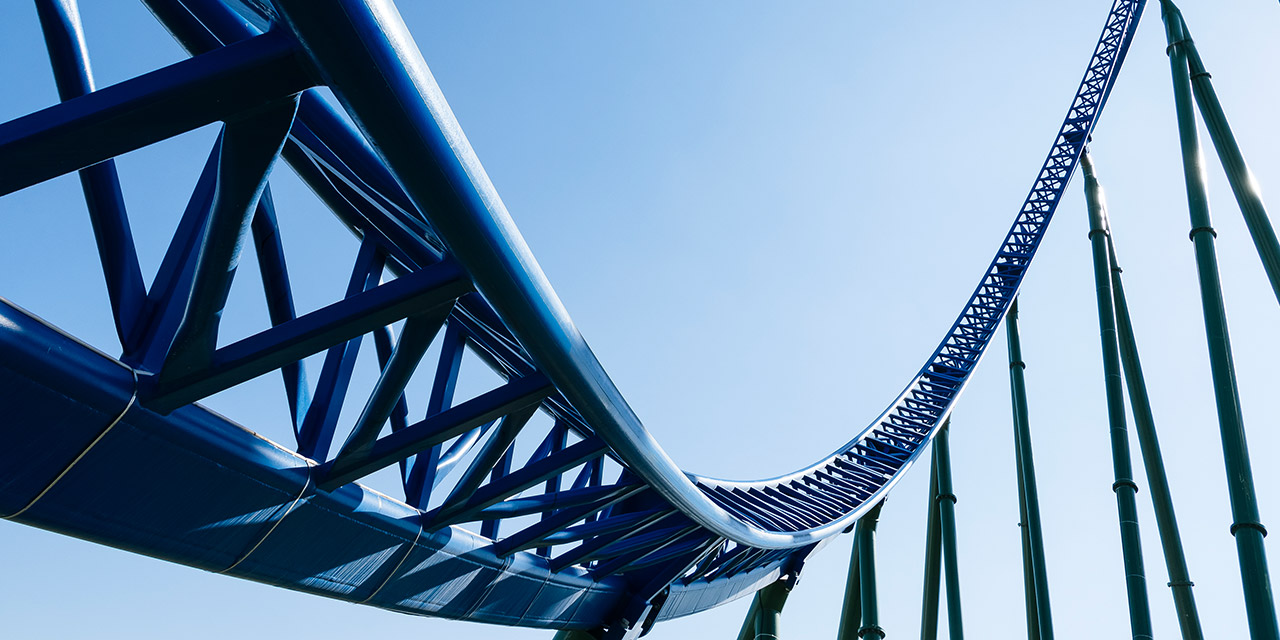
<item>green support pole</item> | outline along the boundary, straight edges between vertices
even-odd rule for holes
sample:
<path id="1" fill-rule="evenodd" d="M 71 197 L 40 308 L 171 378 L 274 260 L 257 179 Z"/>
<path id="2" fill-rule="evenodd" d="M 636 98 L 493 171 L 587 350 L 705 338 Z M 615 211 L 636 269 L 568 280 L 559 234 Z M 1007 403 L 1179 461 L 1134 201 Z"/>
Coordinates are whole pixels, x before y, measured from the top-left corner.
<path id="1" fill-rule="evenodd" d="M 937 640 L 938 611 L 940 588 L 942 537 L 938 514 L 938 499 L 937 466 L 932 464 L 929 485 L 929 508 L 927 520 L 926 547 L 924 575 L 924 590 L 922 606 L 921 640 Z"/>
<path id="2" fill-rule="evenodd" d="M 1103 191 L 1096 177 L 1092 161 L 1083 164 L 1087 197 L 1090 204 L 1101 208 L 1101 223 L 1107 242 L 1111 273 L 1111 280 L 1122 365 L 1145 469 L 1149 484 L 1159 532 L 1182 636 L 1186 640 L 1203 640 L 1203 634 L 1191 589 L 1191 581 L 1179 533 L 1166 473 L 1162 458 L 1152 410 L 1137 348 L 1135 336 L 1122 282 L 1122 271 L 1118 264 Z"/>
<path id="3" fill-rule="evenodd" d="M 758 615 L 756 627 L 755 640 L 778 640 L 779 628 L 781 613 L 791 589 L 792 581 L 781 579 L 758 591 Z"/>
<path id="4" fill-rule="evenodd" d="M 777 640 L 781 613 L 794 582 L 794 581 L 785 577 L 757 591 L 738 635 L 738 640 Z"/>
<path id="5" fill-rule="evenodd" d="M 760 608 L 760 601 L 761 597 L 758 590 L 753 598 L 736 640 L 753 640 L 756 634 L 757 624 Z"/>
<path id="6" fill-rule="evenodd" d="M 884 503 L 881 501 L 857 522 L 854 542 L 846 584 L 841 618 L 837 636 L 837 640 L 855 640 L 868 637 L 880 640 L 884 638 L 884 630 L 878 626 L 878 613 L 875 588 L 874 533 L 877 520 Z"/>
<path id="7" fill-rule="evenodd" d="M 1221 289 L 1207 196 L 1192 100 L 1184 27 L 1179 13 L 1171 2 L 1162 0 L 1162 16 L 1166 24 L 1185 177 L 1192 225 L 1191 238 L 1194 243 L 1216 403 L 1223 447 L 1233 521 L 1231 531 L 1236 541 L 1249 627 L 1254 640 L 1280 640 L 1263 541 L 1266 532 L 1259 516 L 1231 355 L 1228 327 Z"/>
<path id="8" fill-rule="evenodd" d="M 878 625 L 878 606 L 875 575 L 875 556 L 874 537 L 879 514 L 883 504 L 883 500 L 858 521 L 854 542 L 857 547 L 860 601 L 861 624 L 856 636 L 863 639 L 883 640 L 886 631 Z M 846 599 L 852 596 L 846 593 Z"/>
<path id="9" fill-rule="evenodd" d="M 1028 640 L 1039 640 L 1039 623 L 1036 608 L 1036 591 L 1030 538 L 1027 523 L 1027 505 L 1026 501 L 1023 463 L 1021 450 L 1015 441 L 1015 453 L 1019 499 L 1019 509 L 1020 519 L 1018 523 L 1022 550 L 1024 585 L 1024 597 L 1026 613 L 1027 634 Z"/>
<path id="10" fill-rule="evenodd" d="M 1111 265 L 1108 251 L 1104 209 L 1093 173 L 1091 159 L 1086 149 L 1081 159 L 1086 178 L 1086 198 L 1088 205 L 1090 224 L 1089 238 L 1091 242 L 1101 340 L 1106 397 L 1115 481 L 1112 486 L 1117 502 L 1132 635 L 1134 639 L 1151 640 L 1152 631 L 1136 504 L 1137 486 L 1133 479 L 1116 324 L 1111 285 Z"/>
<path id="11" fill-rule="evenodd" d="M 1183 28 L 1184 48 L 1188 61 L 1194 97 L 1218 155 L 1278 301 L 1280 301 L 1280 244 L 1265 208 L 1259 187 L 1245 160 L 1229 125 L 1212 84 L 1211 76 L 1205 69 L 1194 43 L 1179 13 L 1179 21 Z"/>
<path id="12" fill-rule="evenodd" d="M 1034 612 L 1028 611 L 1028 617 L 1035 616 L 1039 640 L 1053 640 L 1053 628 L 1043 541 L 1031 439 L 1025 381 L 1025 364 L 1022 358 L 1018 325 L 1018 303 L 1016 297 L 1006 317 L 1010 369 L 1011 390 L 1016 439 L 1016 452 L 1019 460 L 1020 486 L 1026 507 L 1024 522 L 1031 557 L 1032 577 L 1035 594 Z"/>
<path id="13" fill-rule="evenodd" d="M 844 594 L 844 599 L 838 631 L 837 640 L 858 640 L 862 616 L 861 599 L 861 590 L 858 533 L 855 533 L 854 543 L 851 551 L 849 567 Z M 872 511 L 879 511 L 878 507 Z"/>
<path id="14" fill-rule="evenodd" d="M 954 640 L 962 640 L 963 636 L 957 551 L 955 508 L 956 498 L 952 484 L 948 439 L 950 420 L 948 419 L 943 425 L 934 442 L 932 454 L 937 476 L 937 502 L 941 527 L 949 628 L 949 639 Z"/>

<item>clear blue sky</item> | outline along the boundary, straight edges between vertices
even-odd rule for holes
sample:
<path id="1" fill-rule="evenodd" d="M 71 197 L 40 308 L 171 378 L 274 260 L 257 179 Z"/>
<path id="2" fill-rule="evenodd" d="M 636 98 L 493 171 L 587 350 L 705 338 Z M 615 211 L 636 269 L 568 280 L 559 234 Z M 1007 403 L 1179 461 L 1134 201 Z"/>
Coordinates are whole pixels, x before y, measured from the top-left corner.
<path id="1" fill-rule="evenodd" d="M 677 462 L 695 473 L 734 478 L 770 477 L 809 463 L 846 441 L 881 411 L 930 353 L 977 281 L 1027 192 L 1084 69 L 1110 3 L 925 3 L 452 3 L 403 0 L 401 10 L 479 156 L 571 314 L 642 419 Z M 1203 622 L 1215 638 L 1246 636 L 1185 206 L 1164 42 L 1157 5 L 1150 7 L 1092 147 L 1111 213 Z M 1127 626 L 1082 187 L 1074 181 L 1023 290 L 1022 327 L 1056 625 L 1061 637 L 1124 637 Z M 0 521 L 0 614 L 11 637 L 202 638 L 409 633 L 464 638 L 546 638 L 550 633 L 402 616 L 214 575 Z M 1021 578 L 1005 347 L 998 339 L 955 412 L 952 438 L 966 621 L 971 633 L 1011 639 L 1023 634 Z M 73 176 L 0 197 L 0 294 L 112 353 L 116 350 L 83 202 Z M 1245 417 L 1264 522 L 1280 527 L 1280 438 L 1272 400 L 1280 312 L 1219 169 L 1212 165 L 1211 190 Z M 1276 2 L 1184 0 L 1183 10 L 1263 191 L 1280 189 L 1280 122 L 1276 118 L 1280 7 Z M 153 273 L 217 130 L 206 128 L 119 160 L 145 273 Z M 289 261 L 302 308 L 318 306 L 343 287 L 354 244 L 282 166 L 273 181 Z M 882 618 L 891 638 L 918 632 L 926 474 L 918 470 L 895 490 L 882 515 L 880 553 Z M 100 87 L 178 60 L 184 55 L 144 9 L 130 2 L 84 2 L 84 21 Z M 16 1 L 0 7 L 0 121 L 51 105 L 56 97 L 32 5 Z M 843 538 L 812 559 L 783 616 L 784 635 L 795 638 L 833 637 L 850 540 Z M 209 404 L 269 437 L 290 443 L 276 378 Z M 1139 476 L 1144 545 L 1157 636 L 1173 637 L 1177 630 L 1144 479 Z M 733 637 L 747 603 L 743 601 L 657 628 L 653 638 Z M 252 287 L 237 286 L 229 313 L 251 318 L 227 330 L 245 332 L 265 315 Z"/>

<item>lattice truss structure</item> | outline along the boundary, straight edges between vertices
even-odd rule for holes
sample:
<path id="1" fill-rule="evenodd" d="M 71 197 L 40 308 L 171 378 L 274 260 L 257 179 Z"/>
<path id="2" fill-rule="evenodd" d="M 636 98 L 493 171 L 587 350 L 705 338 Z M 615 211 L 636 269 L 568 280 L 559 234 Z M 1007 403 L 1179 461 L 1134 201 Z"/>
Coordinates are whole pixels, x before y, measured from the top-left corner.
<path id="1" fill-rule="evenodd" d="M 38 3 L 63 102 L 0 126 L 0 196 L 78 170 L 88 202 L 121 347 L 116 357 L 105 356 L 9 304 L 0 304 L 0 394 L 15 417 L 0 427 L 0 515 L 209 570 L 399 611 L 514 625 L 638 632 L 660 619 L 695 613 L 797 572 L 808 554 L 876 505 L 931 441 L 1008 309 L 1113 84 L 1144 2 L 1116 0 L 1072 105 L 1030 194 L 980 284 L 940 346 L 885 412 L 838 451 L 807 468 L 770 481 L 732 482 L 694 476 L 677 469 L 643 428 L 569 319 L 484 173 L 392 4 L 375 0 L 143 0 L 192 58 L 95 91 L 73 0 L 42 0 Z M 224 124 L 153 282 L 144 283 L 112 158 L 220 120 Z M 279 158 L 289 165 L 360 242 L 344 298 L 298 315 L 268 177 Z M 281 376 L 296 441 L 285 450 L 197 404 L 202 399 L 264 375 Z M 255 251 L 272 328 L 219 347 L 219 325 L 233 279 L 241 251 Z M 464 360 L 490 368 L 503 382 L 469 399 L 456 393 Z M 352 391 L 353 363 L 371 342 L 383 370 L 370 394 Z M 361 479 L 388 467 L 398 469 L 404 494 L 388 497 L 361 485 Z M 129 482 L 155 487 L 144 502 L 108 490 Z M 410 398 L 409 381 L 426 377 L 431 393 Z M 353 425 L 338 427 L 342 407 L 362 407 Z M 517 456 L 516 436 L 539 445 Z M 319 354 L 324 363 L 308 371 L 303 359 Z M 434 341 L 440 357 L 424 359 Z M 317 92 L 331 88 L 338 105 Z"/>

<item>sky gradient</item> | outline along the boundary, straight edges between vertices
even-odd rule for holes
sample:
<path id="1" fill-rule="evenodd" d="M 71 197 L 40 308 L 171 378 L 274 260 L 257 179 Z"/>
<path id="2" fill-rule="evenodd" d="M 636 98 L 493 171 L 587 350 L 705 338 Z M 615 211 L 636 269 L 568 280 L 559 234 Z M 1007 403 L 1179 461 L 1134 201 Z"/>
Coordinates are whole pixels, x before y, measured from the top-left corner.
<path id="1" fill-rule="evenodd" d="M 454 3 L 401 0 L 401 11 L 472 144 L 568 310 L 639 416 L 678 464 L 698 474 L 739 479 L 775 476 L 809 464 L 847 441 L 877 415 L 925 361 L 964 304 L 1026 194 L 1083 72 L 1110 3 L 1000 3 L 733 3 Z M 1111 216 L 1203 624 L 1213 637 L 1246 637 L 1245 623 L 1192 254 L 1163 31 L 1155 3 L 1149 8 L 1091 146 Z M 1124 637 L 1127 623 L 1082 180 L 1073 180 L 1022 291 L 1021 327 L 1056 629 L 1061 637 Z M 549 638 L 551 633 L 409 617 L 210 574 L 0 521 L 0 613 L 14 638 L 261 637 L 320 630 L 326 635 L 445 634 L 455 638 Z M 999 337 L 954 412 L 952 440 L 965 620 L 972 634 L 1014 639 L 1025 633 L 1005 344 Z M 84 205 L 75 178 L 67 176 L 0 198 L 0 295 L 109 352 L 117 352 Z M 1280 513 L 1280 433 L 1272 410 L 1280 312 L 1221 173 L 1210 161 L 1210 190 L 1239 383 L 1264 524 Z M 1280 122 L 1276 118 L 1280 7 L 1275 2 L 1186 0 L 1181 7 L 1263 193 L 1280 186 Z M 145 274 L 153 274 L 217 130 L 208 127 L 120 158 L 120 171 Z M 343 288 L 355 243 L 282 164 L 271 181 L 301 309 L 318 306 Z M 927 475 L 921 466 L 896 487 L 882 514 L 879 557 L 882 624 L 894 638 L 918 632 Z M 85 2 L 82 11 L 98 87 L 183 59 L 184 54 L 140 4 Z M 0 7 L 0 122 L 57 102 L 34 11 L 28 2 Z M 783 635 L 794 638 L 834 637 L 851 537 L 845 536 L 811 559 L 782 617 Z M 291 443 L 276 376 L 257 386 L 212 399 L 209 405 L 274 440 Z M 1144 549 L 1156 636 L 1173 638 L 1177 629 L 1144 478 L 1138 473 Z M 733 637 L 747 605 L 745 600 L 656 628 L 651 638 Z M 265 316 L 252 288 L 236 288 L 229 309 Z"/>

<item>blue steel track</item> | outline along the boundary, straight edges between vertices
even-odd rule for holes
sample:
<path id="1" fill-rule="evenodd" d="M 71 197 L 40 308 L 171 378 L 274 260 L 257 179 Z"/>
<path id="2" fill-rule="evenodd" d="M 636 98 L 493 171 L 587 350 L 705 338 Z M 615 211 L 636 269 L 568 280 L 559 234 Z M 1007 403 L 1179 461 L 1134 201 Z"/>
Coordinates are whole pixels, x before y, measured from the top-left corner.
<path id="1" fill-rule="evenodd" d="M 1116 0 L 1068 113 L 1029 195 L 978 287 L 935 352 L 885 411 L 846 445 L 811 466 L 780 478 L 743 482 L 700 477 L 680 471 L 647 432 L 575 328 L 482 169 L 392 4 L 357 0 L 145 0 L 192 59 L 94 92 L 72 2 L 52 0 L 38 3 L 64 103 L 0 125 L 0 195 L 78 170 L 89 202 L 121 344 L 119 356 L 101 353 L 0 299 L 0 402 L 9 416 L 0 427 L 0 514 L 9 519 L 215 572 L 408 613 L 544 628 L 608 628 L 621 638 L 660 620 L 697 613 L 801 570 L 805 557 L 877 504 L 932 441 L 1010 306 L 1119 72 L 1145 2 Z M 154 283 L 143 284 L 111 157 L 219 120 L 225 124 Z M 283 158 L 350 229 L 361 245 L 344 300 L 297 316 L 267 178 L 276 159 Z M 197 404 L 200 399 L 276 370 L 282 376 L 297 439 L 292 449 L 273 443 Z M 242 246 L 256 251 L 273 328 L 218 348 L 218 322 Z M 465 350 L 476 354 L 506 382 L 472 399 L 453 397 Z M 348 393 L 353 361 L 371 338 L 384 370 L 371 395 Z M 378 469 L 399 466 L 405 494 L 388 497 L 358 482 Z M 527 458 L 514 456 L 515 436 L 538 428 L 541 445 Z M 431 377 L 431 397 L 410 399 L 403 390 L 413 375 Z M 346 400 L 364 407 L 350 431 L 336 422 Z M 328 85 L 355 127 L 314 89 Z M 433 340 L 442 345 L 438 363 L 420 362 Z M 324 352 L 322 370 L 307 372 L 302 359 Z"/>

